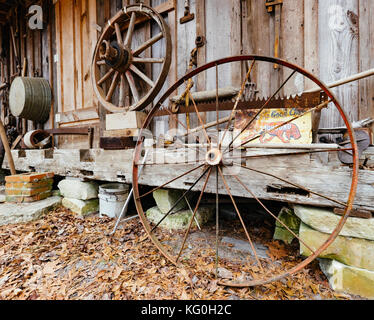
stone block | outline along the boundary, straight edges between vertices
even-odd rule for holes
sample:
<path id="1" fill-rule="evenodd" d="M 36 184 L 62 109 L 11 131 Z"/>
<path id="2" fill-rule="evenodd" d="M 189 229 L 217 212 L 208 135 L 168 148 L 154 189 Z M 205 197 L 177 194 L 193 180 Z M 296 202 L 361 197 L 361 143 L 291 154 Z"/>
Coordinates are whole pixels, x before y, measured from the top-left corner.
<path id="1" fill-rule="evenodd" d="M 277 218 L 281 221 L 291 230 L 297 235 L 298 235 L 300 224 L 300 219 L 294 214 L 293 210 L 285 207 L 283 208 L 282 208 Z M 275 231 L 273 237 L 276 240 L 281 240 L 285 242 L 286 243 L 290 244 L 293 240 L 295 238 L 293 234 L 288 231 L 280 222 L 276 221 Z"/>
<path id="2" fill-rule="evenodd" d="M 374 241 L 367 240 L 363 239 L 338 236 L 331 245 L 322 252 L 319 257 L 324 258 L 333 259 L 338 261 L 347 265 L 370 270 L 370 271 L 374 271 Z M 324 244 L 330 235 L 318 231 L 311 228 L 303 223 L 301 223 L 299 233 L 300 238 L 314 251 Z M 300 242 L 300 254 L 304 256 L 309 256 L 313 253 Z"/>
<path id="3" fill-rule="evenodd" d="M 82 217 L 84 217 L 90 214 L 97 213 L 99 210 L 99 199 L 83 200 L 73 199 L 64 197 L 62 201 L 62 205 L 73 212 Z"/>
<path id="4" fill-rule="evenodd" d="M 160 227 L 165 229 L 172 230 L 183 230 L 187 229 L 191 218 L 192 218 L 192 213 L 190 209 L 180 211 L 174 214 L 170 214 L 160 225 Z M 195 216 L 198 223 L 201 226 L 207 223 L 212 216 L 216 209 L 212 206 L 208 207 L 209 206 L 203 207 L 203 206 L 198 209 Z M 156 224 L 166 215 L 160 211 L 158 207 L 154 207 L 149 209 L 146 213 L 147 218 L 153 223 Z M 196 223 L 193 221 L 192 227 L 196 227 Z"/>
<path id="5" fill-rule="evenodd" d="M 341 218 L 342 217 L 333 213 L 332 209 L 320 208 L 306 206 L 294 205 L 294 211 L 296 215 L 301 219 L 301 221 L 314 229 L 323 233 L 331 234 L 336 227 Z M 343 236 L 352 237 L 370 240 L 374 240 L 374 219 L 365 219 L 353 217 L 349 217 L 345 223 L 339 235 Z"/>
<path id="6" fill-rule="evenodd" d="M 185 191 L 181 190 L 169 189 L 159 189 L 153 192 L 153 196 L 160 211 L 165 214 L 169 212 L 169 211 L 177 201 L 183 194 Z M 188 205 L 184 198 L 178 204 L 173 210 L 173 212 L 176 212 L 188 208 Z"/>
<path id="7" fill-rule="evenodd" d="M 0 205 L 0 225 L 15 224 L 20 223 L 24 223 L 36 220 L 40 218 L 45 214 L 52 210 L 56 207 L 61 204 L 61 197 L 50 197 L 47 199 L 43 200 L 25 204 L 6 203 Z"/>
<path id="8" fill-rule="evenodd" d="M 362 297 L 370 299 L 374 299 L 374 272 L 368 270 L 345 265 L 335 260 L 321 259 L 320 264 L 321 269 L 327 277 L 331 288 L 336 291 L 350 294 L 354 295 L 358 295 Z"/>
<path id="9" fill-rule="evenodd" d="M 66 179 L 59 182 L 58 187 L 60 191 L 62 196 L 66 198 L 81 200 L 87 200 L 94 199 L 98 198 L 98 193 L 99 187 L 96 182 L 83 182 L 78 180 L 72 179 Z"/>

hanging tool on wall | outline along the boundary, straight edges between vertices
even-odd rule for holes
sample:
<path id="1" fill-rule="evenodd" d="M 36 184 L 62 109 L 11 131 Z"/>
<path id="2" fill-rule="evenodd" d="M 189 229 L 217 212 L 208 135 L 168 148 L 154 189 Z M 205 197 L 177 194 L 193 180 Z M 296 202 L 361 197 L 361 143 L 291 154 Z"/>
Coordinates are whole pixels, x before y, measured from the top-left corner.
<path id="1" fill-rule="evenodd" d="M 180 24 L 183 24 L 188 22 L 194 20 L 195 16 L 194 13 L 190 13 L 190 2 L 189 0 L 185 0 L 184 8 L 185 7 L 184 15 L 181 19 L 180 17 Z"/>
<path id="2" fill-rule="evenodd" d="M 274 27 L 275 28 L 274 33 L 275 37 L 274 42 L 274 57 L 279 58 L 280 56 L 280 42 L 281 20 L 281 12 L 283 1 L 284 0 L 265 0 L 265 5 L 267 9 L 268 13 L 274 13 L 275 20 Z M 279 65 L 278 64 L 274 64 L 274 69 L 279 69 Z"/>

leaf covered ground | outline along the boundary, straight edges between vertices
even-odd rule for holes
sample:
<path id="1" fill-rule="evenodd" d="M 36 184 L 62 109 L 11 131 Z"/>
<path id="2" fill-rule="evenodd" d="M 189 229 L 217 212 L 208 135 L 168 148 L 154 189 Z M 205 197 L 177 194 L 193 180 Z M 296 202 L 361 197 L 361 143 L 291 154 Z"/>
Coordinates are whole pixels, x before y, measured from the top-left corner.
<path id="1" fill-rule="evenodd" d="M 301 272 L 278 282 L 255 288 L 237 289 L 219 286 L 215 276 L 202 253 L 194 263 L 193 268 L 178 269 L 161 256 L 151 241 L 147 237 L 138 218 L 126 223 L 112 236 L 107 236 L 113 229 L 116 220 L 94 216 L 80 219 L 64 208 L 58 208 L 40 220 L 26 224 L 0 226 L 0 299 L 29 300 L 91 300 L 130 299 L 244 299 L 248 300 L 279 299 L 348 299 L 352 297 L 335 293 L 329 288 L 327 280 L 318 267 L 318 262 L 313 263 Z M 279 258 L 289 255 L 279 242 L 275 242 L 269 248 L 270 255 Z M 297 257 L 285 263 L 296 263 Z"/>

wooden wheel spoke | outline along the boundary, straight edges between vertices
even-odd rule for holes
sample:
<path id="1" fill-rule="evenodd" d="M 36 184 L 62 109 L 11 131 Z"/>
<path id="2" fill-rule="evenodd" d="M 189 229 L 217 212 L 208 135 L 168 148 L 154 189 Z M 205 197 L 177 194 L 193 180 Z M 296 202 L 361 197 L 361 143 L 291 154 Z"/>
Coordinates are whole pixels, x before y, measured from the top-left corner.
<path id="1" fill-rule="evenodd" d="M 134 79 L 132 75 L 129 71 L 126 71 L 126 77 L 129 84 L 130 89 L 132 93 L 134 99 L 136 103 L 140 100 L 140 98 L 139 93 L 136 87 Z"/>
<path id="2" fill-rule="evenodd" d="M 142 79 L 152 88 L 155 86 L 155 83 L 142 72 L 134 65 L 131 65 L 130 68 L 131 72 L 132 71 Z"/>
<path id="3" fill-rule="evenodd" d="M 166 60 L 163 58 L 148 58 L 134 57 L 133 60 L 134 63 L 150 63 L 155 64 L 162 63 Z"/>
<path id="4" fill-rule="evenodd" d="M 198 209 L 204 193 L 208 182 L 212 171 L 212 167 L 210 167 L 208 174 L 202 189 L 196 205 L 189 223 L 188 228 L 185 234 L 180 250 L 176 259 L 176 261 L 178 261 L 181 255 L 185 245 L 185 243 L 189 234 Z"/>
<path id="5" fill-rule="evenodd" d="M 282 89 L 288 82 L 293 76 L 297 71 L 298 70 L 294 70 L 291 74 L 281 85 L 271 97 L 265 102 L 252 119 L 247 123 L 243 129 L 241 129 L 240 133 L 236 135 L 224 151 L 231 147 L 231 146 L 240 135 L 249 127 L 262 112 L 271 101 Z"/>
<path id="6" fill-rule="evenodd" d="M 136 49 L 133 52 L 133 56 L 136 57 L 141 53 L 158 41 L 164 37 L 163 33 L 161 31 L 160 33 L 150 39 L 141 45 Z"/>
<path id="7" fill-rule="evenodd" d="M 205 165 L 203 164 L 200 165 L 180 175 L 175 178 L 174 178 L 163 184 L 140 196 L 135 200 L 139 200 L 139 199 L 144 197 L 162 188 L 179 179 L 201 168 Z"/>
<path id="8" fill-rule="evenodd" d="M 188 190 L 184 192 L 182 196 L 178 199 L 172 207 L 163 217 L 151 230 L 151 233 L 168 217 L 182 200 L 186 197 L 202 178 L 203 178 L 210 168 L 208 166 L 208 168 L 204 170 L 203 174 L 194 182 Z"/>
<path id="9" fill-rule="evenodd" d="M 126 82 L 124 74 L 121 74 L 120 77 L 120 82 L 119 99 L 119 107 L 124 107 L 125 103 L 125 86 Z"/>
<path id="10" fill-rule="evenodd" d="M 131 48 L 132 43 L 132 39 L 135 26 L 136 19 L 136 15 L 134 11 L 131 16 L 129 26 L 127 32 L 126 37 L 124 41 L 124 45 L 130 48 Z"/>
<path id="11" fill-rule="evenodd" d="M 108 93 L 106 97 L 106 101 L 110 101 L 113 95 L 118 82 L 119 74 L 118 70 L 115 74 L 110 87 Z"/>
<path id="12" fill-rule="evenodd" d="M 115 30 L 116 34 L 117 42 L 122 45 L 123 44 L 123 40 L 120 27 L 118 23 L 115 23 Z"/>
<path id="13" fill-rule="evenodd" d="M 105 82 L 115 71 L 114 69 L 110 69 L 97 83 L 98 86 L 99 84 L 99 86 Z"/>
<path id="14" fill-rule="evenodd" d="M 262 206 L 265 211 L 269 214 L 279 223 L 288 231 L 302 243 L 314 254 L 315 254 L 314 250 L 309 247 L 301 238 L 297 235 L 284 223 L 274 214 L 270 211 L 258 197 L 246 186 L 238 176 L 234 175 L 233 176 L 242 186 L 248 193 L 250 193 L 253 198 Z"/>
<path id="15" fill-rule="evenodd" d="M 226 135 L 230 126 L 232 120 L 235 114 L 236 109 L 243 94 L 245 89 L 245 86 L 250 77 L 252 71 L 256 60 L 253 60 L 253 61 L 249 69 L 243 82 L 240 90 L 236 98 L 236 100 L 233 108 L 230 115 L 223 135 L 219 143 L 219 149 L 220 149 Z M 216 96 L 218 96 L 218 88 L 216 88 L 217 91 Z M 218 123 L 218 118 L 217 121 Z"/>
<path id="16" fill-rule="evenodd" d="M 244 165 L 236 163 L 233 163 L 234 165 L 239 166 L 247 170 L 255 172 L 272 177 L 295 187 L 303 190 L 307 192 L 323 198 L 338 204 L 344 207 L 347 207 L 347 204 L 343 202 L 337 200 L 330 197 L 325 196 L 319 193 L 313 191 L 308 188 L 305 187 L 293 182 L 278 176 L 271 173 L 265 172 L 264 171 L 248 167 Z"/>
<path id="17" fill-rule="evenodd" d="M 236 203 L 230 191 L 230 189 L 228 185 L 220 167 L 217 167 L 222 180 L 226 189 L 227 193 L 228 193 L 233 204 L 236 212 L 244 230 L 248 240 L 252 249 L 252 251 L 255 256 L 255 258 L 261 270 L 264 271 L 261 263 L 258 256 L 257 252 L 250 236 L 244 222 L 236 204 Z"/>

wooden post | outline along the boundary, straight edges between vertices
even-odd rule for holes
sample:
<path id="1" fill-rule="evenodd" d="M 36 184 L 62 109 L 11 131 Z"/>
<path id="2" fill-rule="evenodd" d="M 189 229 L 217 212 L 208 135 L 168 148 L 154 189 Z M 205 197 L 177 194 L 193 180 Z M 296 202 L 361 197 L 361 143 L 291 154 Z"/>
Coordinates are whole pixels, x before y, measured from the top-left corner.
<path id="1" fill-rule="evenodd" d="M 205 4 L 205 0 L 197 0 L 196 6 L 195 11 L 196 9 L 196 37 L 200 37 L 202 39 L 206 39 L 206 33 Z M 196 87 L 197 91 L 202 91 L 206 90 L 206 72 L 202 72 L 197 76 L 197 80 Z M 197 55 L 197 66 L 202 66 L 206 61 L 206 45 L 204 44 L 203 46 L 198 48 Z M 206 123 L 206 112 L 201 113 L 201 117 L 204 123 Z"/>

